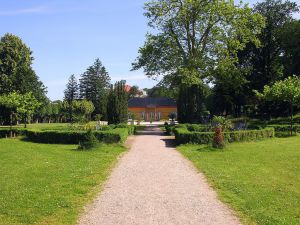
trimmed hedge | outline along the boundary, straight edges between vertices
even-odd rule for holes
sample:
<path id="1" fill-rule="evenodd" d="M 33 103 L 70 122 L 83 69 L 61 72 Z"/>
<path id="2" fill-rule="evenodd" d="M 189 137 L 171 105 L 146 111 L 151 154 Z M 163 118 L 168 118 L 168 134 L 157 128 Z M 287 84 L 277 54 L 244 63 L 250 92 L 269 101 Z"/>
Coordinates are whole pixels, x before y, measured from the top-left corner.
<path id="1" fill-rule="evenodd" d="M 257 130 L 247 130 L 241 131 L 223 132 L 225 141 L 228 142 L 237 142 L 248 141 L 257 140 L 274 137 L 275 133 L 273 128 L 265 128 L 267 129 Z M 212 143 L 214 132 L 192 132 L 186 129 L 182 128 L 176 128 L 175 130 L 174 128 L 175 137 L 177 144 L 184 144 L 188 143 L 199 144 L 207 144 Z"/>
<path id="2" fill-rule="evenodd" d="M 274 128 L 275 132 L 275 136 L 278 137 L 287 137 L 291 135 L 291 126 L 289 125 L 270 125 L 266 126 L 269 127 Z M 298 134 L 296 133 L 300 133 L 300 125 L 298 124 L 294 124 L 293 127 L 293 131 L 292 135 L 294 136 Z"/>
<path id="3" fill-rule="evenodd" d="M 49 130 L 45 131 L 37 130 L 27 130 L 25 133 L 27 140 L 40 143 L 71 144 L 77 144 L 82 141 L 85 140 L 85 136 L 86 132 L 84 131 L 59 131 L 55 130 L 53 131 Z M 114 129 L 105 130 L 99 131 L 94 131 L 92 132 L 95 136 L 100 142 L 111 143 L 123 143 L 127 138 L 134 128 L 116 128 Z"/>
<path id="4" fill-rule="evenodd" d="M 26 129 L 24 128 L 12 128 L 12 130 L 9 129 L 11 128 L 0 128 L 0 138 L 3 138 L 10 137 L 10 132 L 12 131 L 13 136 L 17 136 L 24 135 L 26 131 Z"/>

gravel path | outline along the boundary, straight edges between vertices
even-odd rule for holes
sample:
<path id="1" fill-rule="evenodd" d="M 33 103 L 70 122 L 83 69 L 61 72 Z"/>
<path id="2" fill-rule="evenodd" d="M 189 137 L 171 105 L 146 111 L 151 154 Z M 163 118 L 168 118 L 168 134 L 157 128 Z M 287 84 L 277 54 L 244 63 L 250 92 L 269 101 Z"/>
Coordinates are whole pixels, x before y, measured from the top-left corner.
<path id="1" fill-rule="evenodd" d="M 79 221 L 79 225 L 170 225 L 185 225 L 189 224 L 194 225 L 233 225 L 240 224 L 239 220 L 233 215 L 231 210 L 217 199 L 216 194 L 213 190 L 207 183 L 203 175 L 195 170 L 189 161 L 183 158 L 172 145 L 174 140 L 169 137 L 163 136 L 161 131 L 157 128 L 153 128 L 149 127 L 143 134 L 135 137 L 130 151 L 122 157 L 105 186 L 104 189 L 92 204 L 86 208 L 86 213 Z"/>

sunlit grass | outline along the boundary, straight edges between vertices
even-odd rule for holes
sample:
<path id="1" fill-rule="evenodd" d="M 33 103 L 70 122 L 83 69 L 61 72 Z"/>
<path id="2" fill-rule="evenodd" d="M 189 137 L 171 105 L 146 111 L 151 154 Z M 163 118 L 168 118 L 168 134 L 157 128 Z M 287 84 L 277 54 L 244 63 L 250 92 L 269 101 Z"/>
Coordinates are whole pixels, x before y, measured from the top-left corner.
<path id="1" fill-rule="evenodd" d="M 288 225 L 295 224 L 300 224 L 300 136 L 288 138 L 277 138 L 258 142 L 240 143 L 229 144 L 225 150 L 215 150 L 210 147 L 197 145 L 187 145 L 178 147 L 179 151 L 193 162 L 196 167 L 205 174 L 211 184 L 218 191 L 220 199 L 230 204 L 238 213 L 246 224 L 266 224 L 270 225 L 279 224 L 284 224 Z"/>
<path id="2" fill-rule="evenodd" d="M 22 141 L 18 139 L 0 139 L 0 224 L 59 224 L 63 225 L 70 224 L 74 224 L 84 205 L 100 190 L 100 186 L 106 179 L 117 157 L 125 150 L 121 145 L 103 145 L 95 150 L 87 151 L 76 151 L 77 146 L 73 145 L 59 145 L 39 144 Z"/>

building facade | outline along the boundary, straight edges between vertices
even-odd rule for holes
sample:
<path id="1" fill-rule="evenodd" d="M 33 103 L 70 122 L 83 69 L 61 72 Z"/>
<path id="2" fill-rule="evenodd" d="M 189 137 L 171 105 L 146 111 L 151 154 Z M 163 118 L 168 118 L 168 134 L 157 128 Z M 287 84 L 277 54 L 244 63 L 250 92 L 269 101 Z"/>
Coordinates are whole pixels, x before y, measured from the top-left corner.
<path id="1" fill-rule="evenodd" d="M 151 98 L 147 97 L 145 98 L 133 98 L 129 99 L 128 104 L 128 111 L 130 115 L 134 115 L 135 120 L 153 121 L 168 120 L 170 114 L 175 114 L 177 118 L 177 105 L 174 99 L 168 98 Z"/>

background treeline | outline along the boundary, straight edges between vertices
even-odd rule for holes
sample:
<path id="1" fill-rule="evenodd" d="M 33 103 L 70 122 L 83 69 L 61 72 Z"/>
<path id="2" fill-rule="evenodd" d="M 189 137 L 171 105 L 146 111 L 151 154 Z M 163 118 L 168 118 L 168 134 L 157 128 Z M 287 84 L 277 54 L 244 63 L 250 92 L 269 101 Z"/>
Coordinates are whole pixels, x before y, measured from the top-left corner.
<path id="1" fill-rule="evenodd" d="M 180 122 L 190 123 L 197 122 L 204 122 L 208 115 L 220 115 L 237 117 L 246 116 L 264 119 L 290 115 L 290 106 L 288 102 L 268 101 L 259 100 L 254 90 L 262 92 L 266 84 L 271 86 L 277 81 L 283 80 L 293 75 L 300 76 L 300 21 L 292 16 L 299 11 L 299 7 L 294 1 L 268 0 L 258 3 L 252 8 L 242 5 L 236 7 L 229 3 L 218 12 L 213 10 L 219 7 L 218 3 L 201 2 L 194 0 L 181 5 L 179 1 L 168 2 L 161 0 L 146 5 L 146 15 L 149 19 L 149 24 L 160 32 L 148 35 L 144 45 L 139 51 L 140 55 L 133 64 L 133 69 L 143 68 L 148 76 L 164 75 L 158 86 L 147 91 L 150 96 L 157 97 L 173 97 L 177 99 L 178 107 L 178 118 Z M 299 112 L 300 107 L 296 105 L 293 109 L 294 113 Z M 220 19 L 227 22 L 219 23 Z M 172 15 L 167 13 L 172 10 Z"/>
<path id="2" fill-rule="evenodd" d="M 109 123 L 119 123 L 126 122 L 127 116 L 127 102 L 128 94 L 125 90 L 125 81 L 118 82 L 114 85 L 111 85 L 111 80 L 105 68 L 99 59 L 95 60 L 94 64 L 87 68 L 80 78 L 78 83 L 75 75 L 71 75 L 67 84 L 63 101 L 50 101 L 47 97 L 47 93 L 46 88 L 32 68 L 32 63 L 33 59 L 32 52 L 22 41 L 19 37 L 11 34 L 5 34 L 0 41 L 0 124 L 4 125 L 31 122 L 45 122 L 49 123 L 56 122 L 86 122 L 92 120 L 108 120 Z M 109 114 L 114 117 L 108 117 Z"/>

